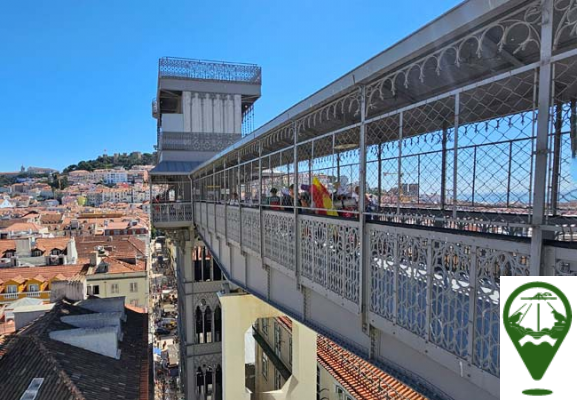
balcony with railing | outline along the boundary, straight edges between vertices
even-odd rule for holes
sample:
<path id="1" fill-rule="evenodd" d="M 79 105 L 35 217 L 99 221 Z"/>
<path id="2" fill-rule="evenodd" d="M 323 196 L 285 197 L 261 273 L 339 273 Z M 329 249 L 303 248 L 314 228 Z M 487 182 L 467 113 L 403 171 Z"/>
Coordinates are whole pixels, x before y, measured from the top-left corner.
<path id="1" fill-rule="evenodd" d="M 211 81 L 234 82 L 239 82 L 255 84 L 261 84 L 261 69 L 257 64 L 233 63 L 217 61 L 190 59 L 171 57 L 164 57 L 159 60 L 159 67 L 158 74 L 159 78 L 186 79 Z"/>
<path id="2" fill-rule="evenodd" d="M 165 229 L 185 228 L 191 225 L 192 221 L 192 202 L 171 202 L 169 203 L 153 203 L 151 209 L 151 221 L 154 226 L 158 228 Z"/>
<path id="3" fill-rule="evenodd" d="M 193 217 L 193 210 L 191 198 L 191 190 L 190 181 L 186 174 L 178 175 L 167 172 L 167 175 L 157 175 L 151 174 L 151 180 L 153 196 L 150 212 L 151 216 L 151 222 L 156 228 L 165 229 L 173 229 L 189 227 L 192 223 Z"/>
<path id="4" fill-rule="evenodd" d="M 240 140 L 241 135 L 232 133 L 216 133 L 188 132 L 170 132 L 160 131 L 158 137 L 158 151 L 194 151 L 215 152 L 220 151 Z"/>

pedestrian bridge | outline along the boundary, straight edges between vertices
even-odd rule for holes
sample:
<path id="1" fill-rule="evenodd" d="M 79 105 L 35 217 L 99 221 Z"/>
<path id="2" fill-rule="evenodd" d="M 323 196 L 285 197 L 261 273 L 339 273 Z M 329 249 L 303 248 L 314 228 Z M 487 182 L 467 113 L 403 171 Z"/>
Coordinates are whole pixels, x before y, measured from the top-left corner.
<path id="1" fill-rule="evenodd" d="M 577 145 L 577 21 L 574 17 L 577 7 L 572 1 L 493 1 L 469 0 L 306 99 L 195 169 L 189 176 L 167 180 L 167 186 L 191 189 L 187 200 L 152 207 L 152 223 L 168 230 L 194 226 L 219 263 L 229 281 L 366 359 L 433 399 L 499 399 L 499 350 L 500 276 L 577 275 L 577 186 L 571 168 Z M 331 207 L 318 192 L 320 185 L 331 194 Z M 270 200 L 272 187 L 284 193 L 279 202 Z"/>

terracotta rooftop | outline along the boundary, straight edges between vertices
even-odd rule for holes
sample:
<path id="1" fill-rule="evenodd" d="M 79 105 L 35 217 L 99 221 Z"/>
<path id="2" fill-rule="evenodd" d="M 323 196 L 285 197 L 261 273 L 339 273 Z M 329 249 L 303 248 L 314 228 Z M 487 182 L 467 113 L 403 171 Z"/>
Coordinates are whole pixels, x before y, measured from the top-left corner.
<path id="1" fill-rule="evenodd" d="M 108 274 L 125 273 L 140 272 L 145 271 L 145 261 L 140 260 L 135 264 L 131 264 L 117 259 L 112 257 L 106 257 L 101 260 L 108 264 Z"/>
<path id="2" fill-rule="evenodd" d="M 46 229 L 46 228 L 40 225 L 33 223 L 21 222 L 17 222 L 15 223 L 10 225 L 3 229 L 5 231 L 11 231 L 18 232 L 25 231 L 38 232 L 41 230 Z"/>
<path id="3" fill-rule="evenodd" d="M 147 334 L 148 327 L 147 316 L 125 308 L 127 319 L 122 325 L 123 339 L 119 346 L 121 352 L 119 360 L 48 338 L 50 332 L 75 328 L 59 320 L 63 316 L 89 314 L 93 312 L 62 300 L 49 312 L 14 334 L 0 338 L 0 369 L 4 375 L 0 382 L 0 392 L 3 400 L 20 400 L 33 378 L 45 378 L 40 388 L 36 400 L 70 399 L 97 400 L 109 399 L 149 400 L 149 393 L 148 339 Z"/>
<path id="4" fill-rule="evenodd" d="M 67 279 L 82 273 L 85 266 L 77 264 L 75 265 L 42 266 L 40 267 L 16 267 L 0 268 L 0 280 L 6 282 L 11 279 L 16 279 L 19 277 L 25 280 L 31 279 L 36 277 L 40 274 L 48 280 L 50 280 L 55 277 L 61 277 L 58 279 Z"/>
<path id="5" fill-rule="evenodd" d="M 58 237 L 56 238 L 40 238 L 36 239 L 36 243 L 34 247 L 35 248 L 43 251 L 55 249 L 64 250 L 67 248 L 68 243 L 71 239 L 68 237 Z"/>
<path id="6" fill-rule="evenodd" d="M 79 257 L 89 257 L 90 253 L 94 251 L 97 246 L 102 246 L 108 249 L 108 256 L 115 257 L 123 258 L 127 257 L 132 258 L 136 255 L 139 257 L 144 257 L 146 252 L 146 246 L 144 242 L 132 236 L 113 236 L 109 237 L 101 236 L 83 236 L 76 238 L 76 246 Z"/>
<path id="7" fill-rule="evenodd" d="M 57 213 L 43 213 L 40 218 L 40 222 L 43 224 L 57 224 L 62 222 L 63 218 L 63 214 Z"/>
<path id="8" fill-rule="evenodd" d="M 16 243 L 14 240 L 8 239 L 3 239 L 5 240 L 0 240 L 0 257 L 2 257 L 5 252 L 9 250 L 15 251 L 16 247 Z"/>

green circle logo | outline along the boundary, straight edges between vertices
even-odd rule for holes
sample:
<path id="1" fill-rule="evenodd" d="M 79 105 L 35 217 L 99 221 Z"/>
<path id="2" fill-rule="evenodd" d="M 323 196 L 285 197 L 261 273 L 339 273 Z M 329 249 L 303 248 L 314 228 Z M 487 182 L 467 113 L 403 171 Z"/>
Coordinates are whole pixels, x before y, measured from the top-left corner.
<path id="1" fill-rule="evenodd" d="M 523 285 L 516 289 L 508 298 L 505 304 L 503 314 L 503 321 L 507 332 L 533 379 L 537 381 L 542 379 L 566 336 L 570 328 L 572 319 L 572 312 L 570 304 L 563 292 L 553 285 L 542 282 L 532 282 Z M 544 389 L 530 389 L 523 391 L 524 394 L 537 396 L 551 394 L 552 390 Z"/>

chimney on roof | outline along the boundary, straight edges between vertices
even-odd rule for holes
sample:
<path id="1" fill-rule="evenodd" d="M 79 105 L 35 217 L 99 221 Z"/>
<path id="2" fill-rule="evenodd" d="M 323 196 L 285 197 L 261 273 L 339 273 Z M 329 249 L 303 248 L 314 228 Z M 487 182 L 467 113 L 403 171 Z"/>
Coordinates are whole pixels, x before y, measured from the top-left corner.
<path id="1" fill-rule="evenodd" d="M 67 244 L 67 257 L 68 263 L 72 264 L 76 264 L 78 257 L 78 255 L 75 241 L 74 237 L 71 237 Z"/>
<path id="2" fill-rule="evenodd" d="M 30 237 L 24 237 L 26 238 L 21 238 L 15 239 L 16 245 L 16 256 L 23 257 L 29 257 L 31 256 L 32 244 L 32 238 Z"/>
<path id="3" fill-rule="evenodd" d="M 90 265 L 96 267 L 100 264 L 100 256 L 98 251 L 92 251 L 90 254 Z"/>

